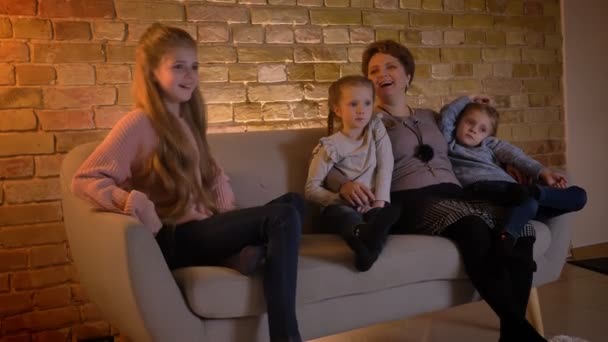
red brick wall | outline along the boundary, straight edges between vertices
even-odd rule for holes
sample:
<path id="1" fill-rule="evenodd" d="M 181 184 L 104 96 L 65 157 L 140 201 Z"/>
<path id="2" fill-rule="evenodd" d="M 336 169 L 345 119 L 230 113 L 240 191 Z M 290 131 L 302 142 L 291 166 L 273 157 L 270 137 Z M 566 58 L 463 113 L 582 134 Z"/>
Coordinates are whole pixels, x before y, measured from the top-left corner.
<path id="1" fill-rule="evenodd" d="M 57 175 L 63 154 L 78 144 L 102 138 L 132 103 L 130 88 L 133 73 L 134 47 L 143 30 L 155 20 L 187 29 L 200 43 L 201 86 L 208 104 L 212 131 L 295 128 L 322 125 L 326 114 L 326 94 L 329 83 L 342 75 L 359 72 L 361 53 L 368 42 L 389 37 L 410 46 L 417 57 L 418 68 L 410 99 L 413 104 L 436 109 L 457 95 L 481 91 L 495 97 L 502 115 L 499 137 L 513 141 L 548 165 L 564 165 L 564 131 L 561 84 L 561 39 L 558 0 L 214 0 L 204 1 L 61 0 L 1 0 L 0 5 L 0 335 L 5 336 L 1 341 L 57 341 L 115 333 L 86 299 L 73 266 L 63 226 Z"/>

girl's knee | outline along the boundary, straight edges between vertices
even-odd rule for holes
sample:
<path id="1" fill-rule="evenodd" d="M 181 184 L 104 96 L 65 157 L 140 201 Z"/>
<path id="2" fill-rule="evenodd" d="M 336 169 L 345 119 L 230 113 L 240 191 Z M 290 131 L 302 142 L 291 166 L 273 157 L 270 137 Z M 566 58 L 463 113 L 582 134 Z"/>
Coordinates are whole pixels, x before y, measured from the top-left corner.
<path id="1" fill-rule="evenodd" d="M 298 193 L 293 192 L 289 192 L 281 196 L 281 200 L 280 202 L 288 204 L 293 206 L 297 211 L 301 217 L 302 219 L 305 214 L 305 201 L 302 195 Z"/>
<path id="2" fill-rule="evenodd" d="M 302 220 L 303 219 L 299 211 L 294 205 L 286 203 L 275 203 L 270 206 L 272 206 L 275 220 L 276 220 L 275 225 L 287 230 L 299 236 L 301 232 Z"/>
<path id="3" fill-rule="evenodd" d="M 573 186 L 569 188 L 572 194 L 574 206 L 574 211 L 580 210 L 586 205 L 587 201 L 587 195 L 586 191 L 582 188 L 577 186 Z"/>
<path id="4" fill-rule="evenodd" d="M 539 204 L 537 200 L 534 198 L 530 196 L 523 202 L 520 206 L 526 213 L 529 218 L 533 218 L 535 217 L 537 213 L 539 208 Z"/>

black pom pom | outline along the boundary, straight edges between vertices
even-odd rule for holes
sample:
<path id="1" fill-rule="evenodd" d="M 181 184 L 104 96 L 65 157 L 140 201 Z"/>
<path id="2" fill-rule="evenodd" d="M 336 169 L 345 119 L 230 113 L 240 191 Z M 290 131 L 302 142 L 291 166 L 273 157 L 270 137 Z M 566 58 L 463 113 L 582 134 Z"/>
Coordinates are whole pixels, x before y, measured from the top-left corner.
<path id="1" fill-rule="evenodd" d="M 434 151 L 432 147 L 430 145 L 426 144 L 422 144 L 417 147 L 416 157 L 419 159 L 424 162 L 427 162 L 431 160 L 434 156 Z"/>

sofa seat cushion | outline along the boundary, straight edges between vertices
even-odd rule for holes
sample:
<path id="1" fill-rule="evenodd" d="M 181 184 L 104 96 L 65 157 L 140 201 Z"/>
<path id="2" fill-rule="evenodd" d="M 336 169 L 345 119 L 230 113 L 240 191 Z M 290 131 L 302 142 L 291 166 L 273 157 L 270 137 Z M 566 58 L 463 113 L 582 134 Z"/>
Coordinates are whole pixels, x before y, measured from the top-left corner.
<path id="1" fill-rule="evenodd" d="M 321 234 L 306 234 L 302 236 L 298 272 L 297 302 L 299 306 L 337 297 L 371 292 L 425 281 L 467 279 L 457 248 L 451 241 L 438 237 L 418 235 L 391 235 L 383 252 L 372 268 L 366 272 L 357 272 L 353 265 L 353 255 L 341 238 L 335 235 Z M 258 315 L 265 311 L 264 299 L 261 275 L 246 277 L 233 270 L 221 267 L 209 267 L 191 267 L 175 270 L 173 273 L 192 311 L 199 316 L 206 318 L 231 318 Z M 537 242 L 535 246 L 535 256 L 543 255 L 550 244 L 550 234 L 546 225 L 539 222 L 534 222 L 537 233 Z"/>

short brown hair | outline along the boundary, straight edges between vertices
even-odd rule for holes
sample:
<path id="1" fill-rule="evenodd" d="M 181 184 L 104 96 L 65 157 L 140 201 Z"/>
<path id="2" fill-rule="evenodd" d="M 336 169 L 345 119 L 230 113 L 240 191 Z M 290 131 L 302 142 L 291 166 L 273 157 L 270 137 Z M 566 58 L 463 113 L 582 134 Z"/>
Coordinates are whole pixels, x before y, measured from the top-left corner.
<path id="1" fill-rule="evenodd" d="M 339 103 L 342 93 L 344 87 L 365 86 L 371 89 L 372 93 L 372 100 L 375 95 L 375 90 L 373 85 L 371 81 L 365 77 L 360 75 L 348 75 L 342 77 L 331 84 L 328 91 L 328 102 L 329 112 L 327 124 L 328 128 L 328 135 L 333 134 L 334 127 L 334 123 L 336 115 L 333 109 L 334 105 L 335 106 Z"/>
<path id="2" fill-rule="evenodd" d="M 390 55 L 398 59 L 404 68 L 407 75 L 410 76 L 410 85 L 413 80 L 415 71 L 415 63 L 413 55 L 408 48 L 403 45 L 392 40 L 381 40 L 368 45 L 362 56 L 362 72 L 367 78 L 369 63 L 373 56 L 379 53 Z"/>
<path id="3" fill-rule="evenodd" d="M 498 128 L 499 120 L 499 114 L 497 110 L 492 106 L 486 103 L 470 102 L 472 103 L 467 104 L 461 112 L 456 121 L 455 125 L 458 127 L 460 120 L 464 117 L 469 113 L 473 111 L 480 111 L 488 116 L 490 119 L 492 127 L 491 128 L 492 130 L 490 135 L 495 136 L 497 132 Z"/>

